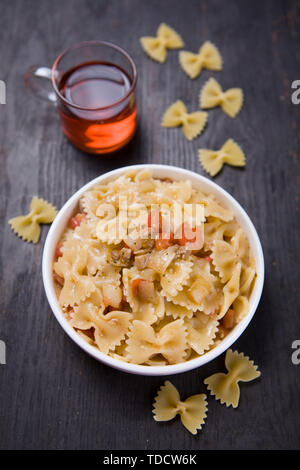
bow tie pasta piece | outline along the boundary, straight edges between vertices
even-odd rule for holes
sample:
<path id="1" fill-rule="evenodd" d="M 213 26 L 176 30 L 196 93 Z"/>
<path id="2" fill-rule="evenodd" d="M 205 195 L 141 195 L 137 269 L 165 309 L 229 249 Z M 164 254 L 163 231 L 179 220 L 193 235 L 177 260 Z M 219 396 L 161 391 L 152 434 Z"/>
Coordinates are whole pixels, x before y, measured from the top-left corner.
<path id="1" fill-rule="evenodd" d="M 187 283 L 190 275 L 192 271 L 193 265 L 192 261 L 187 259 L 182 259 L 180 260 L 176 260 L 172 262 L 163 274 L 161 274 L 160 281 L 162 289 L 170 296 L 176 296 L 178 292 L 182 290 Z"/>
<path id="2" fill-rule="evenodd" d="M 78 239 L 70 238 L 64 244 L 64 249 L 63 254 L 54 265 L 54 272 L 64 280 L 63 286 L 59 296 L 59 302 L 61 306 L 74 306 L 87 298 L 96 288 L 92 278 L 85 274 L 88 258 L 88 249 Z"/>
<path id="3" fill-rule="evenodd" d="M 74 307 L 70 314 L 70 322 L 73 327 L 82 330 L 86 330 L 90 329 L 93 325 L 91 324 L 92 320 L 91 312 L 94 310 L 97 314 L 101 314 L 104 312 L 105 308 L 103 301 L 103 297 L 101 291 L 97 288 L 88 298 L 83 301 L 77 306 Z"/>
<path id="4" fill-rule="evenodd" d="M 233 305 L 233 309 L 235 313 L 235 322 L 238 323 L 244 318 L 245 318 L 249 311 L 249 302 L 247 297 L 240 295 L 234 300 Z"/>
<path id="5" fill-rule="evenodd" d="M 216 197 L 212 195 L 205 195 L 199 191 L 192 193 L 191 203 L 198 203 L 204 205 L 204 214 L 206 219 L 209 217 L 213 217 L 222 220 L 220 221 L 228 222 L 233 221 L 234 217 L 233 213 L 229 210 L 220 205 Z"/>
<path id="6" fill-rule="evenodd" d="M 232 274 L 232 276 L 223 289 L 224 298 L 222 307 L 217 317 L 219 319 L 223 318 L 224 316 L 239 294 L 240 286 L 241 263 L 240 262 L 235 265 Z"/>
<path id="7" fill-rule="evenodd" d="M 30 212 L 28 215 L 15 217 L 9 220 L 9 223 L 13 231 L 21 238 L 25 241 L 32 242 L 36 244 L 40 237 L 40 224 L 48 224 L 52 223 L 57 214 L 56 208 L 51 204 L 43 199 L 39 198 L 35 196 L 32 200 L 30 206 Z"/>
<path id="8" fill-rule="evenodd" d="M 158 27 L 158 28 L 156 37 L 142 37 L 140 40 L 142 46 L 144 50 L 150 58 L 161 63 L 165 62 L 167 55 L 167 49 L 178 49 L 184 46 L 182 39 L 178 33 L 172 28 L 163 23 Z"/>
<path id="9" fill-rule="evenodd" d="M 205 68 L 214 71 L 218 71 L 222 70 L 222 58 L 219 51 L 216 46 L 209 41 L 206 41 L 201 47 L 198 52 L 198 54 L 186 51 L 181 51 L 179 54 L 179 62 L 182 68 L 187 75 L 192 79 L 196 78 L 201 72 L 203 68 Z"/>
<path id="10" fill-rule="evenodd" d="M 97 210 L 99 206 L 102 202 L 104 197 L 105 197 L 105 193 L 104 190 L 99 189 L 97 190 L 91 190 L 84 193 L 81 198 L 79 203 L 80 207 L 84 213 L 85 213 L 87 218 L 92 221 L 96 222 L 99 220 L 97 216 L 96 215 Z"/>
<path id="11" fill-rule="evenodd" d="M 249 262 L 249 257 L 250 249 L 248 240 L 245 233 L 242 229 L 239 229 L 229 243 L 223 240 L 215 240 L 212 246 L 211 258 L 217 272 L 218 272 L 223 283 L 225 283 L 232 277 L 235 266 L 240 261 L 243 266 L 247 266 Z M 252 272 L 248 274 L 251 276 Z M 245 278 L 244 282 L 247 282 Z"/>
<path id="12" fill-rule="evenodd" d="M 173 384 L 166 380 L 164 384 L 165 385 L 161 386 L 154 400 L 153 409 L 154 420 L 158 422 L 172 420 L 179 413 L 182 423 L 189 432 L 193 434 L 197 434 L 197 430 L 201 430 L 207 415 L 207 402 L 205 394 L 199 394 L 191 396 L 184 401 L 181 401 L 178 391 Z"/>
<path id="13" fill-rule="evenodd" d="M 215 197 L 211 196 L 207 196 L 204 201 L 204 207 L 205 217 L 213 216 L 218 218 L 225 222 L 227 222 L 232 221 L 234 217 L 232 212 L 230 210 L 226 209 L 220 205 L 217 201 Z"/>
<path id="14" fill-rule="evenodd" d="M 239 113 L 242 107 L 243 103 L 243 91 L 239 88 L 231 88 L 224 92 L 223 91 L 220 85 L 214 78 L 210 78 L 201 89 L 199 97 L 200 107 L 204 109 L 208 109 L 213 108 L 217 106 L 221 106 L 222 110 L 228 115 L 233 118 Z"/>
<path id="15" fill-rule="evenodd" d="M 207 251 L 211 251 L 215 241 L 219 240 L 223 241 L 225 237 L 232 237 L 238 228 L 238 224 L 235 220 L 226 223 L 222 223 L 222 221 L 217 218 L 209 218 L 211 219 L 204 224 L 204 249 Z"/>
<path id="16" fill-rule="evenodd" d="M 187 340 L 189 345 L 198 355 L 202 355 L 205 351 L 209 350 L 210 347 L 215 339 L 218 328 L 219 323 L 216 317 L 211 317 L 201 312 L 195 312 L 194 317 L 190 319 L 186 319 L 185 322 L 187 329 Z"/>
<path id="17" fill-rule="evenodd" d="M 242 271 L 240 283 L 240 293 L 245 296 L 249 296 L 250 295 L 254 279 L 255 279 L 256 273 L 255 269 L 253 267 L 249 266 L 250 267 L 244 267 Z"/>
<path id="18" fill-rule="evenodd" d="M 224 162 L 232 166 L 242 167 L 245 166 L 246 162 L 244 153 L 238 144 L 232 139 L 228 139 L 219 151 L 204 149 L 199 149 L 199 159 L 201 164 L 205 171 L 211 175 L 211 176 L 215 176 L 222 169 Z"/>
<path id="19" fill-rule="evenodd" d="M 162 126 L 169 128 L 181 126 L 184 134 L 186 138 L 190 141 L 192 140 L 202 133 L 206 124 L 208 113 L 201 111 L 191 113 L 187 113 L 187 109 L 185 105 L 181 100 L 178 100 L 168 108 L 165 112 L 162 119 Z"/>
<path id="20" fill-rule="evenodd" d="M 212 395 L 223 404 L 225 403 L 227 407 L 231 406 L 234 408 L 238 407 L 240 395 L 240 389 L 238 383 L 239 381 L 248 382 L 253 380 L 261 375 L 253 361 L 252 361 L 242 353 L 228 349 L 225 358 L 225 365 L 228 372 L 227 374 L 223 373 L 217 373 L 205 379 L 204 382 L 207 386 L 211 394 Z"/>
<path id="21" fill-rule="evenodd" d="M 167 248 L 162 250 L 157 251 L 153 251 L 151 252 L 148 260 L 147 265 L 150 268 L 154 271 L 161 275 L 163 275 L 176 256 L 177 247 L 175 246 L 171 246 Z"/>
<path id="22" fill-rule="evenodd" d="M 96 238 L 96 224 L 89 220 L 88 222 L 81 223 L 80 226 L 76 227 L 74 231 L 74 236 L 82 242 L 82 246 L 86 246 L 88 251 L 87 260 L 87 270 L 89 274 L 94 275 L 104 266 L 107 264 L 109 256 L 109 250 L 107 246 Z"/>
<path id="23" fill-rule="evenodd" d="M 221 293 L 217 290 L 215 288 L 216 277 L 210 273 L 210 265 L 207 260 L 195 257 L 192 257 L 193 261 L 193 269 L 190 275 L 188 282 L 175 296 L 171 296 L 163 290 L 162 293 L 166 298 L 170 302 L 193 311 L 201 310 L 208 314 L 217 308 L 219 308 L 222 300 Z"/>
<path id="24" fill-rule="evenodd" d="M 179 363 L 183 361 L 187 347 L 186 340 L 186 330 L 183 321 L 180 319 L 169 323 L 156 333 L 153 328 L 142 321 L 137 320 L 133 320 L 131 329 L 128 335 L 127 345 L 127 352 L 131 362 L 138 364 L 142 364 L 149 360 L 153 356 L 160 354 L 166 358 L 170 364 Z"/>
<path id="25" fill-rule="evenodd" d="M 194 313 L 193 310 L 191 310 L 185 307 L 180 306 L 166 300 L 165 301 L 165 312 L 166 316 L 170 316 L 174 318 L 175 319 L 181 318 L 182 319 L 188 318 L 192 318 Z"/>
<path id="26" fill-rule="evenodd" d="M 95 341 L 100 351 L 106 354 L 111 350 L 114 350 L 116 346 L 120 345 L 125 336 L 129 332 L 130 321 L 132 317 L 130 313 L 121 311 L 112 311 L 104 315 L 101 312 L 102 309 L 93 304 L 92 301 L 87 300 L 79 305 L 74 307 L 74 311 L 71 315 L 71 320 L 70 322 L 73 327 L 85 330 L 92 328 L 94 328 L 94 333 Z"/>

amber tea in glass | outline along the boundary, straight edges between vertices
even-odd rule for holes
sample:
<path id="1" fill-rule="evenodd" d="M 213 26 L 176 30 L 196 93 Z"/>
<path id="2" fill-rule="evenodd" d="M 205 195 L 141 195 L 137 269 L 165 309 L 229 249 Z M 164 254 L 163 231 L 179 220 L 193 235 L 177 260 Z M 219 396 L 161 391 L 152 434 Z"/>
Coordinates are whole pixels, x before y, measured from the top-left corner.
<path id="1" fill-rule="evenodd" d="M 54 63 L 51 73 L 52 84 L 55 94 L 52 89 L 45 97 L 55 102 L 61 119 L 63 132 L 77 148 L 90 153 L 100 154 L 112 152 L 119 149 L 129 142 L 136 130 L 137 118 L 135 91 L 137 77 L 135 64 L 129 55 L 119 47 L 102 41 L 92 41 L 83 43 L 73 46 L 59 56 Z M 45 76 L 49 78 L 46 68 L 41 67 L 30 72 L 30 78 Z M 36 81 L 31 80 L 30 84 L 31 88 L 36 88 Z M 37 94 L 42 95 L 39 88 Z"/>

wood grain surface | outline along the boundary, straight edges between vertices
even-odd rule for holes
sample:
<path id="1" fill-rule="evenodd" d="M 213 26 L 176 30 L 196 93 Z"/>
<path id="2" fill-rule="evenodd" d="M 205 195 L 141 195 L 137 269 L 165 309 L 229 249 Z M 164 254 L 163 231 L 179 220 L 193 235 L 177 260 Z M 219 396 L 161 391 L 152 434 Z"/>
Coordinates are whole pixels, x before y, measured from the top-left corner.
<path id="1" fill-rule="evenodd" d="M 7 83 L 7 105 L 0 105 L 0 170 L 1 218 L 0 339 L 7 343 L 7 365 L 0 365 L 0 449 L 300 449 L 300 365 L 292 365 L 292 341 L 300 338 L 299 246 L 300 184 L 300 105 L 291 104 L 291 82 L 300 78 L 300 5 L 298 1 L 144 0 L 12 0 L 0 1 L 0 78 Z M 237 140 L 246 153 L 247 165 L 245 171 L 227 167 L 214 179 L 240 202 L 252 218 L 263 243 L 266 266 L 266 279 L 263 297 L 253 321 L 233 347 L 250 356 L 260 368 L 263 376 L 255 382 L 241 385 L 241 404 L 236 410 L 228 409 L 210 397 L 207 423 L 198 436 L 191 436 L 178 421 L 159 424 L 154 422 L 151 412 L 153 397 L 165 378 L 134 376 L 116 371 L 87 356 L 66 336 L 50 311 L 43 288 L 41 270 L 42 251 L 48 228 L 44 227 L 39 245 L 25 244 L 11 232 L 7 222 L 9 218 L 26 212 L 33 194 L 45 198 L 59 207 L 79 188 L 93 178 L 109 170 L 130 164 L 147 162 L 177 165 L 204 174 L 196 156 L 198 147 L 219 148 L 229 136 Z M 106 157 L 88 156 L 73 148 L 62 134 L 55 108 L 34 98 L 24 87 L 23 78 L 28 67 L 34 64 L 51 65 L 58 54 L 72 43 L 92 39 L 109 40 L 124 47 L 134 58 L 139 72 L 138 87 L 139 126 L 135 139 L 119 153 Z M 165 109 L 176 99 L 182 99 L 191 111 L 197 109 L 199 88 L 213 74 L 224 88 L 240 86 L 245 92 L 245 104 L 239 116 L 232 120 L 219 109 L 209 111 L 209 123 L 203 135 L 191 142 L 186 141 L 180 129 L 163 129 L 159 121 Z M 178 51 L 170 51 L 164 65 L 150 61 L 141 49 L 138 39 L 144 35 L 153 35 L 162 20 L 174 27 L 183 37 L 187 50 L 196 51 L 206 39 L 218 45 L 224 59 L 224 70 L 215 74 L 205 71 L 194 81 L 188 79 L 178 65 Z M 224 367 L 224 356 L 197 370 L 170 378 L 184 396 L 205 392 L 204 378 Z"/>

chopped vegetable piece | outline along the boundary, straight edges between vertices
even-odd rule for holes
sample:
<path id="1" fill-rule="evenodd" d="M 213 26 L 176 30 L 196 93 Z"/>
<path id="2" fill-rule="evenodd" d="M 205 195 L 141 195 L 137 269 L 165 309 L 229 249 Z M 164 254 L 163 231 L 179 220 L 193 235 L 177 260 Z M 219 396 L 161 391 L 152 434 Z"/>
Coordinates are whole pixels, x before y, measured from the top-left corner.
<path id="1" fill-rule="evenodd" d="M 117 264 L 115 263 L 119 262 L 120 258 L 120 250 L 116 249 L 113 249 L 111 252 L 111 258 L 113 262 L 113 264 Z"/>
<path id="2" fill-rule="evenodd" d="M 120 262 L 122 266 L 129 266 L 132 255 L 132 250 L 129 248 L 122 248 L 120 252 Z"/>
<path id="3" fill-rule="evenodd" d="M 147 262 L 149 258 L 149 254 L 143 254 L 145 255 L 140 255 L 135 257 L 135 264 L 138 270 L 142 270 L 146 268 L 147 266 Z"/>
<path id="4" fill-rule="evenodd" d="M 56 282 L 61 286 L 63 287 L 64 285 L 64 278 L 63 278 L 60 276 L 54 271 L 53 272 L 53 277 Z"/>
<path id="5" fill-rule="evenodd" d="M 139 278 L 137 279 L 132 280 L 132 295 L 135 297 L 139 296 L 138 295 L 138 287 L 140 283 L 143 280 Z"/>
<path id="6" fill-rule="evenodd" d="M 74 229 L 80 225 L 86 218 L 85 214 L 79 213 L 78 212 L 75 216 L 70 219 L 68 224 L 69 228 Z"/>
<path id="7" fill-rule="evenodd" d="M 175 239 L 178 244 L 182 246 L 188 245 L 190 249 L 197 251 L 201 249 L 203 245 L 202 227 L 197 227 L 191 228 L 188 223 L 183 223 L 182 225 L 177 231 L 174 236 Z"/>
<path id="8" fill-rule="evenodd" d="M 157 296 L 155 290 L 154 283 L 151 281 L 138 278 L 139 279 L 134 279 L 132 282 L 132 293 L 133 295 L 138 297 L 141 301 L 155 303 Z"/>
<path id="9" fill-rule="evenodd" d="M 56 247 L 55 253 L 55 257 L 58 258 L 62 256 L 63 254 L 62 250 L 63 244 L 62 242 L 59 242 Z"/>
<path id="10" fill-rule="evenodd" d="M 148 227 L 152 229 L 154 233 L 159 234 L 157 233 L 161 233 L 162 227 L 162 214 L 157 210 L 151 210 L 148 215 Z"/>
<path id="11" fill-rule="evenodd" d="M 231 329 L 234 327 L 235 323 L 235 311 L 232 309 L 228 309 L 228 310 L 224 317 L 222 318 L 221 322 L 224 328 L 225 327 L 227 329 Z"/>
<path id="12" fill-rule="evenodd" d="M 159 251 L 165 249 L 174 244 L 174 236 L 172 232 L 171 233 L 166 235 L 162 234 L 159 235 L 159 239 L 158 237 L 155 241 L 155 249 Z"/>
<path id="13" fill-rule="evenodd" d="M 173 183 L 173 180 L 171 178 L 167 177 L 163 178 L 161 178 L 161 181 L 164 182 L 169 183 Z"/>

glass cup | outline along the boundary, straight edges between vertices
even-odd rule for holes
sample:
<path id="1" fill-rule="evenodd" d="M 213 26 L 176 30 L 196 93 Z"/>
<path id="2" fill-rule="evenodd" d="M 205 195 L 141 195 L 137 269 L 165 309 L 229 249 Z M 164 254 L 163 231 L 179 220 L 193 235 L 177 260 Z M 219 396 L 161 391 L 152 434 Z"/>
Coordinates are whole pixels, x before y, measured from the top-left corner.
<path id="1" fill-rule="evenodd" d="M 131 57 L 121 48 L 113 44 L 102 41 L 90 41 L 77 44 L 72 46 L 58 56 L 51 69 L 43 66 L 32 66 L 25 75 L 25 85 L 38 97 L 54 104 L 57 108 L 61 120 L 62 130 L 74 146 L 86 152 L 96 154 L 104 154 L 118 150 L 129 142 L 135 133 L 137 122 L 137 114 L 135 90 L 137 79 L 136 67 Z"/>

